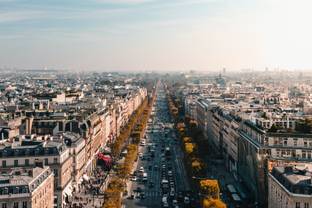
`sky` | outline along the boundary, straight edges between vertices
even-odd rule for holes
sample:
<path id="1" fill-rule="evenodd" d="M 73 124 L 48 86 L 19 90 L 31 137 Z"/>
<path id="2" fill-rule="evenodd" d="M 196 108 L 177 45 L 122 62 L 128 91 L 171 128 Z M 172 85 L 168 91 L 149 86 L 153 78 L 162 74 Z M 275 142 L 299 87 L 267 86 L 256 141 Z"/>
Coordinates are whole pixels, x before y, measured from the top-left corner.
<path id="1" fill-rule="evenodd" d="M 292 69 L 312 69 L 312 29 L 311 25 L 312 15 L 312 0 L 306 0 L 0 0 L 0 68 L 19 68 L 26 69 L 41 68 L 74 70 L 131 71 L 177 71 L 181 70 L 216 71 L 226 68 L 230 70 L 275 68 Z"/>

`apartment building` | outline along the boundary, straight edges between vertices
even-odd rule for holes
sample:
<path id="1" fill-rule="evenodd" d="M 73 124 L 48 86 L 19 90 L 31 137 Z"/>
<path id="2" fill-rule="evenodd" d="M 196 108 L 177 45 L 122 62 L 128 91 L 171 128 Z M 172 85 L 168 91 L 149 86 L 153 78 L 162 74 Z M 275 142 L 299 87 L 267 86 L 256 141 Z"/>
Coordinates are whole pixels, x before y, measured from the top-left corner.
<path id="1" fill-rule="evenodd" d="M 4 173 L 5 172 L 0 173 L 0 207 L 3 208 L 53 208 L 54 194 L 54 178 L 53 173 L 48 166 L 41 166 L 43 167 L 27 168 L 20 168 L 12 169 Z"/>
<path id="2" fill-rule="evenodd" d="M 31 140 L 25 139 L 13 142 L 14 143 L 6 143 L 0 146 L 0 169 L 5 171 L 16 167 L 34 167 L 39 164 L 43 164 L 49 166 L 54 175 L 55 203 L 58 207 L 62 207 L 62 204 L 65 204 L 71 194 L 71 190 L 73 158 L 70 156 L 70 152 L 64 143 L 53 141 L 53 137 L 48 140 L 42 140 L 42 137 L 32 139 Z"/>
<path id="3" fill-rule="evenodd" d="M 79 190 L 83 174 L 85 174 L 85 166 L 87 158 L 86 157 L 86 146 L 85 139 L 78 134 L 70 132 L 66 132 L 62 134 L 61 133 L 60 137 L 64 142 L 69 150 L 70 154 L 72 158 L 72 169 L 73 167 L 72 174 L 72 179 L 73 179 L 72 183 L 73 191 L 75 190 Z"/>
<path id="4" fill-rule="evenodd" d="M 250 191 L 251 194 L 257 203 L 258 201 L 261 206 L 265 206 L 266 202 L 266 187 L 267 181 L 266 177 L 267 171 L 267 162 L 268 150 L 263 145 L 264 141 L 266 140 L 265 131 L 257 126 L 249 120 L 244 120 L 246 121 L 241 122 L 240 127 L 238 131 L 239 136 L 238 139 L 238 161 L 237 166 L 239 178 L 243 181 Z"/>
<path id="5" fill-rule="evenodd" d="M 312 167 L 310 163 L 308 164 L 296 164 L 281 166 L 274 167 L 272 171 L 268 175 L 268 208 L 308 208 L 312 207 L 312 190 L 311 175 Z"/>

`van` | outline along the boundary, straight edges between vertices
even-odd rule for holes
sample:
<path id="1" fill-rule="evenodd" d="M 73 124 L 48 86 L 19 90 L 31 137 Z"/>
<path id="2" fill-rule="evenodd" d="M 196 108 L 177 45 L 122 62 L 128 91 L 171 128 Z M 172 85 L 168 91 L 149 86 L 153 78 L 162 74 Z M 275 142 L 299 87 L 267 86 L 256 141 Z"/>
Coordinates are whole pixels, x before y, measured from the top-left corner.
<path id="1" fill-rule="evenodd" d="M 142 178 L 143 182 L 147 182 L 147 173 L 144 172 L 143 175 L 143 180 Z"/>

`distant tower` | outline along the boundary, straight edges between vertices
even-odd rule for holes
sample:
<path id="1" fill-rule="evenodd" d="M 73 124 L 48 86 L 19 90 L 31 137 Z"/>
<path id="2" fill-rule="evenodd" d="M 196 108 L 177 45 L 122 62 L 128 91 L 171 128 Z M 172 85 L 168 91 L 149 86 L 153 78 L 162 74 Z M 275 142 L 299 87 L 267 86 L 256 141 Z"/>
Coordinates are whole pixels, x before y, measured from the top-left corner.
<path id="1" fill-rule="evenodd" d="M 223 73 L 225 76 L 226 72 L 226 68 L 223 68 Z"/>

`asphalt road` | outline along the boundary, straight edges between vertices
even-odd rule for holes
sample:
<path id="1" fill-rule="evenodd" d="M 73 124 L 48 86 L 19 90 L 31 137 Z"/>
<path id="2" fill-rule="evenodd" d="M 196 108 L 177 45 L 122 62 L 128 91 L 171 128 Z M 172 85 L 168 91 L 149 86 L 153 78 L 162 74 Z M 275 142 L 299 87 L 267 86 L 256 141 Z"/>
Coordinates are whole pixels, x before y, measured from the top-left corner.
<path id="1" fill-rule="evenodd" d="M 191 206 L 184 203 L 184 191 L 189 190 L 189 185 L 186 178 L 186 174 L 183 162 L 183 153 L 182 151 L 174 129 L 170 125 L 170 116 L 164 91 L 161 89 L 156 93 L 158 94 L 155 106 L 155 113 L 152 117 L 153 121 L 148 124 L 146 136 L 146 144 L 140 146 L 139 151 L 143 153 L 143 159 L 142 156 L 138 159 L 136 170 L 137 174 L 137 181 L 132 181 L 128 196 L 125 196 L 123 200 L 123 206 L 131 208 L 138 207 L 148 207 L 155 208 L 164 207 L 163 198 L 167 196 L 168 207 L 189 207 Z M 147 174 L 147 181 L 143 183 L 140 171 L 142 166 Z M 168 180 L 168 189 L 164 188 L 161 183 L 163 179 Z M 154 150 L 154 157 L 150 156 Z M 169 151 L 165 150 L 169 147 Z M 177 199 L 177 203 L 173 202 Z M 142 197 L 143 194 L 146 197 Z"/>

